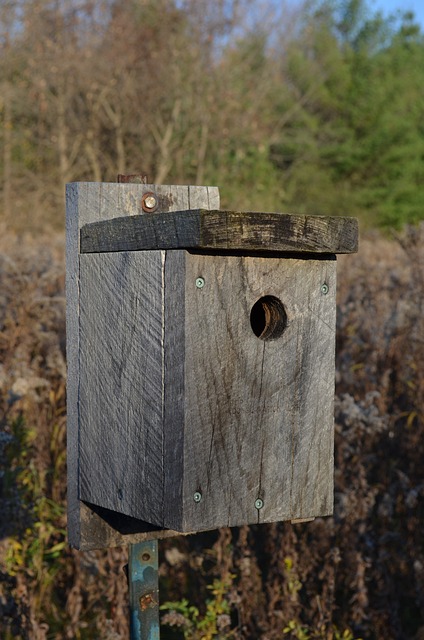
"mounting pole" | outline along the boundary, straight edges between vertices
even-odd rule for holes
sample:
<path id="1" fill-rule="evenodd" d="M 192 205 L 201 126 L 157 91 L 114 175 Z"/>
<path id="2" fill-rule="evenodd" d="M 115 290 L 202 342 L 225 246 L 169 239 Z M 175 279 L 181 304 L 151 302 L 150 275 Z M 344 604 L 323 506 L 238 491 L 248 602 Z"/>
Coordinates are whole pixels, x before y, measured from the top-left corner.
<path id="1" fill-rule="evenodd" d="M 129 545 L 129 561 L 128 570 L 130 597 L 130 640 L 159 640 L 160 636 L 159 623 L 159 596 L 158 573 L 158 544 L 156 540 L 153 540 Z"/>

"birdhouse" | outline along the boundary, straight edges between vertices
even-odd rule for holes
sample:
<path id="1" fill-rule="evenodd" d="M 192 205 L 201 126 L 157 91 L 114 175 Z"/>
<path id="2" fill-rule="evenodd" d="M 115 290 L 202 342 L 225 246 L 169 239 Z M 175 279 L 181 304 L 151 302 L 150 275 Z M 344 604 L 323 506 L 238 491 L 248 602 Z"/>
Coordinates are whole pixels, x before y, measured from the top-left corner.
<path id="1" fill-rule="evenodd" d="M 68 482 L 70 542 L 81 549 L 223 527 L 287 520 L 304 520 L 333 513 L 333 410 L 335 370 L 336 254 L 357 251 L 357 220 L 350 218 L 225 211 L 220 211 L 217 188 L 103 183 L 74 183 L 67 187 Z"/>

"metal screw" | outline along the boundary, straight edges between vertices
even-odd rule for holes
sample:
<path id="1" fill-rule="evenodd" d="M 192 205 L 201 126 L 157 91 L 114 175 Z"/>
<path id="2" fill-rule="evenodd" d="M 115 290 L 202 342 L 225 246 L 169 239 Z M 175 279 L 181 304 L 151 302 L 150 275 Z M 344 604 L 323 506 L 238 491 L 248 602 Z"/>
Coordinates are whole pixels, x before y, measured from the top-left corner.
<path id="1" fill-rule="evenodd" d="M 262 509 L 264 505 L 264 503 L 262 499 L 258 498 L 255 502 L 255 508 L 258 510 Z"/>
<path id="2" fill-rule="evenodd" d="M 196 279 L 196 287 L 200 289 L 204 288 L 205 282 L 204 278 L 200 277 Z"/>
<path id="3" fill-rule="evenodd" d="M 324 295 L 328 294 L 329 290 L 329 288 L 328 284 L 324 283 L 321 286 L 321 293 Z"/>
<path id="4" fill-rule="evenodd" d="M 143 195 L 142 200 L 142 207 L 144 211 L 148 212 L 152 212 L 156 210 L 158 206 L 158 199 L 156 195 L 152 192 L 148 192 Z"/>
<path id="5" fill-rule="evenodd" d="M 193 496 L 194 501 L 197 503 L 199 503 L 200 502 L 202 498 L 202 494 L 199 492 L 195 492 Z"/>

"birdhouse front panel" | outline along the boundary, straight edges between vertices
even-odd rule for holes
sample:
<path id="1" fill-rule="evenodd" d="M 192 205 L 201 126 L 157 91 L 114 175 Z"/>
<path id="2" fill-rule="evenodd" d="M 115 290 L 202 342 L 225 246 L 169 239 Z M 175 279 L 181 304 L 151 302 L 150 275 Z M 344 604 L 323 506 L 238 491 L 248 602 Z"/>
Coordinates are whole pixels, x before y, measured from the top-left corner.
<path id="1" fill-rule="evenodd" d="M 331 513 L 333 504 L 333 425 L 336 269 L 336 259 L 306 259 L 225 255 L 207 255 L 185 252 L 179 259 L 174 255 L 174 272 L 184 274 L 178 298 L 185 303 L 174 307 L 174 322 L 181 328 L 179 341 L 175 344 L 179 371 L 168 379 L 167 388 L 178 385 L 170 411 L 175 411 L 176 420 L 170 422 L 168 431 L 180 431 L 184 439 L 176 446 L 176 434 L 170 434 L 174 459 L 169 466 L 170 478 L 180 477 L 171 464 L 182 464 L 182 506 L 175 494 L 167 510 L 167 526 L 184 531 L 321 516 Z"/>

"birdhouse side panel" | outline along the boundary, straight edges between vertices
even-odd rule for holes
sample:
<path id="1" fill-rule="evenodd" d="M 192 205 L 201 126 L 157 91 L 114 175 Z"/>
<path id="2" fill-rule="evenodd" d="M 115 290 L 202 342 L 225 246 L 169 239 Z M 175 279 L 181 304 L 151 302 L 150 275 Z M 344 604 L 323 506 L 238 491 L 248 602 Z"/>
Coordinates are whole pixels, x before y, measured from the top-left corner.
<path id="1" fill-rule="evenodd" d="M 162 447 L 163 389 L 162 363 L 163 359 L 163 294 L 162 289 L 163 251 L 132 253 L 90 254 L 80 255 L 80 386 L 79 390 L 80 454 L 80 500 L 159 525 L 162 523 L 163 481 Z"/>

